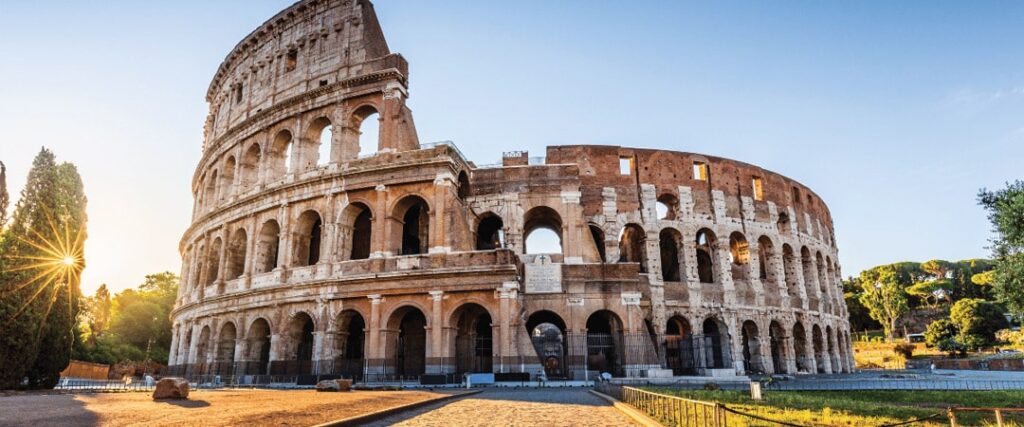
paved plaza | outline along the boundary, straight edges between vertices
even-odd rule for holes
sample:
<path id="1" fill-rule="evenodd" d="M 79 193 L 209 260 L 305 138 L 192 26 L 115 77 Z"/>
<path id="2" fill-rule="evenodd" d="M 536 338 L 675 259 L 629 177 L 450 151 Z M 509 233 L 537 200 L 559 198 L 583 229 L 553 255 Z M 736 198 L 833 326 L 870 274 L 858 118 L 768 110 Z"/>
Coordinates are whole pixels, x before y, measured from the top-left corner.
<path id="1" fill-rule="evenodd" d="M 368 425 L 373 426 L 490 426 L 494 425 L 511 426 L 620 426 L 635 425 L 632 421 L 604 400 L 581 388 L 546 388 L 542 389 L 492 389 L 467 397 L 429 405 L 414 411 L 407 411 Z"/>

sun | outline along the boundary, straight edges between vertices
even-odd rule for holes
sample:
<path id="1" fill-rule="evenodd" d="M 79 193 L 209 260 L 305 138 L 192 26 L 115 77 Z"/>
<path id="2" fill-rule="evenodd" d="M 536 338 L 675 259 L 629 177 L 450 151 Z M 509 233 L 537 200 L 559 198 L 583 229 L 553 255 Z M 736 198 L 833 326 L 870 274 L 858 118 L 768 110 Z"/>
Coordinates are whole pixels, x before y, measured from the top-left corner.
<path id="1" fill-rule="evenodd" d="M 74 257 L 70 256 L 65 256 L 62 261 L 64 265 L 69 267 L 74 265 L 76 263 L 76 259 Z"/>
<path id="2" fill-rule="evenodd" d="M 65 220 L 62 228 L 55 225 L 52 218 L 47 216 L 49 228 L 49 238 L 32 228 L 28 237 L 17 236 L 19 240 L 34 249 L 32 255 L 18 255 L 11 257 L 16 264 L 10 271 L 26 271 L 31 273 L 28 278 L 3 291 L 13 293 L 28 289 L 28 297 L 8 320 L 16 318 L 35 300 L 40 297 L 49 299 L 49 304 L 44 312 L 48 314 L 57 296 L 59 290 L 65 289 L 69 294 L 73 294 L 80 279 L 80 274 L 84 266 L 83 248 L 84 236 L 82 227 L 73 232 Z M 72 299 L 68 299 L 70 305 Z"/>

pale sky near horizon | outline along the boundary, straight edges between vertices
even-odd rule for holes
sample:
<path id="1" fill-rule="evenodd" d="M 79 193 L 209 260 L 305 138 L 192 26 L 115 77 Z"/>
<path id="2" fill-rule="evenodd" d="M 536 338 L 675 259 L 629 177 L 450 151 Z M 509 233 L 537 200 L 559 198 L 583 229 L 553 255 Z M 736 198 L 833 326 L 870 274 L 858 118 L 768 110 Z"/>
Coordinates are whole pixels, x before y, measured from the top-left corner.
<path id="1" fill-rule="evenodd" d="M 1024 177 L 1024 3 L 953 2 L 774 2 L 414 1 L 380 0 L 374 2 L 391 49 L 410 60 L 410 101 L 421 141 L 453 140 L 477 164 L 498 162 L 501 151 L 526 150 L 541 156 L 547 144 L 606 144 L 698 152 L 749 162 L 794 178 L 818 192 L 833 214 L 844 277 L 874 265 L 904 260 L 961 259 L 986 256 L 990 227 L 975 199 L 977 190 Z M 0 6 L 0 161 L 7 163 L 9 191 L 17 198 L 34 155 L 44 146 L 77 165 L 85 183 L 89 217 L 83 290 L 90 294 L 103 282 L 115 290 L 138 286 L 146 273 L 181 270 L 177 244 L 191 218 L 190 180 L 200 154 L 206 88 L 228 50 L 291 0 L 145 1 L 110 0 L 105 2 L 0 0 Z"/>

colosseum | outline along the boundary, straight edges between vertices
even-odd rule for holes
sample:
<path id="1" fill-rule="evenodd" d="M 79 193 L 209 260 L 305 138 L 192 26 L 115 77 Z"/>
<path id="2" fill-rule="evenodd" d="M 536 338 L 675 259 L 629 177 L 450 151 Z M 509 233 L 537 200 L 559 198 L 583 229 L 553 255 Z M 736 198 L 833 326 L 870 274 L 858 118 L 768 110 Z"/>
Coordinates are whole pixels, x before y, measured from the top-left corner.
<path id="1" fill-rule="evenodd" d="M 617 377 L 730 376 L 753 374 L 851 372 L 851 343 L 832 222 L 827 206 L 812 190 L 792 179 L 744 162 L 692 153 L 598 145 L 549 146 L 542 158 L 516 151 L 503 153 L 500 165 L 475 165 L 451 142 L 421 143 L 407 105 L 409 64 L 388 47 L 371 3 L 366 0 L 303 0 L 278 13 L 238 43 L 217 70 L 206 95 L 209 106 L 201 158 L 191 182 L 195 201 L 192 222 L 181 240 L 182 282 L 174 311 L 170 371 L 189 376 L 216 375 L 248 382 L 300 382 L 342 376 L 364 381 L 458 382 L 464 373 L 493 374 L 495 381 L 546 379 L 587 380 L 605 372 Z"/>

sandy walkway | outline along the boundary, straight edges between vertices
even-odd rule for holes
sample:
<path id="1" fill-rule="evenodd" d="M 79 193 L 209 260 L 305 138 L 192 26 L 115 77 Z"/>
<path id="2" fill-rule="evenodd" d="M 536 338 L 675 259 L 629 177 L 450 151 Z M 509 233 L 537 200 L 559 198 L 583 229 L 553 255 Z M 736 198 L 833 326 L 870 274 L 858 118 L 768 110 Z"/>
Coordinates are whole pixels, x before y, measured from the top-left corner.
<path id="1" fill-rule="evenodd" d="M 439 392 L 418 391 L 386 392 L 357 391 L 346 393 L 320 393 L 310 390 L 226 390 L 222 391 L 192 391 L 189 401 L 152 401 L 150 393 L 40 394 L 23 394 L 0 397 L 0 425 L 67 426 L 195 425 L 210 426 L 243 425 L 258 426 L 305 426 L 414 402 L 441 395 Z"/>

